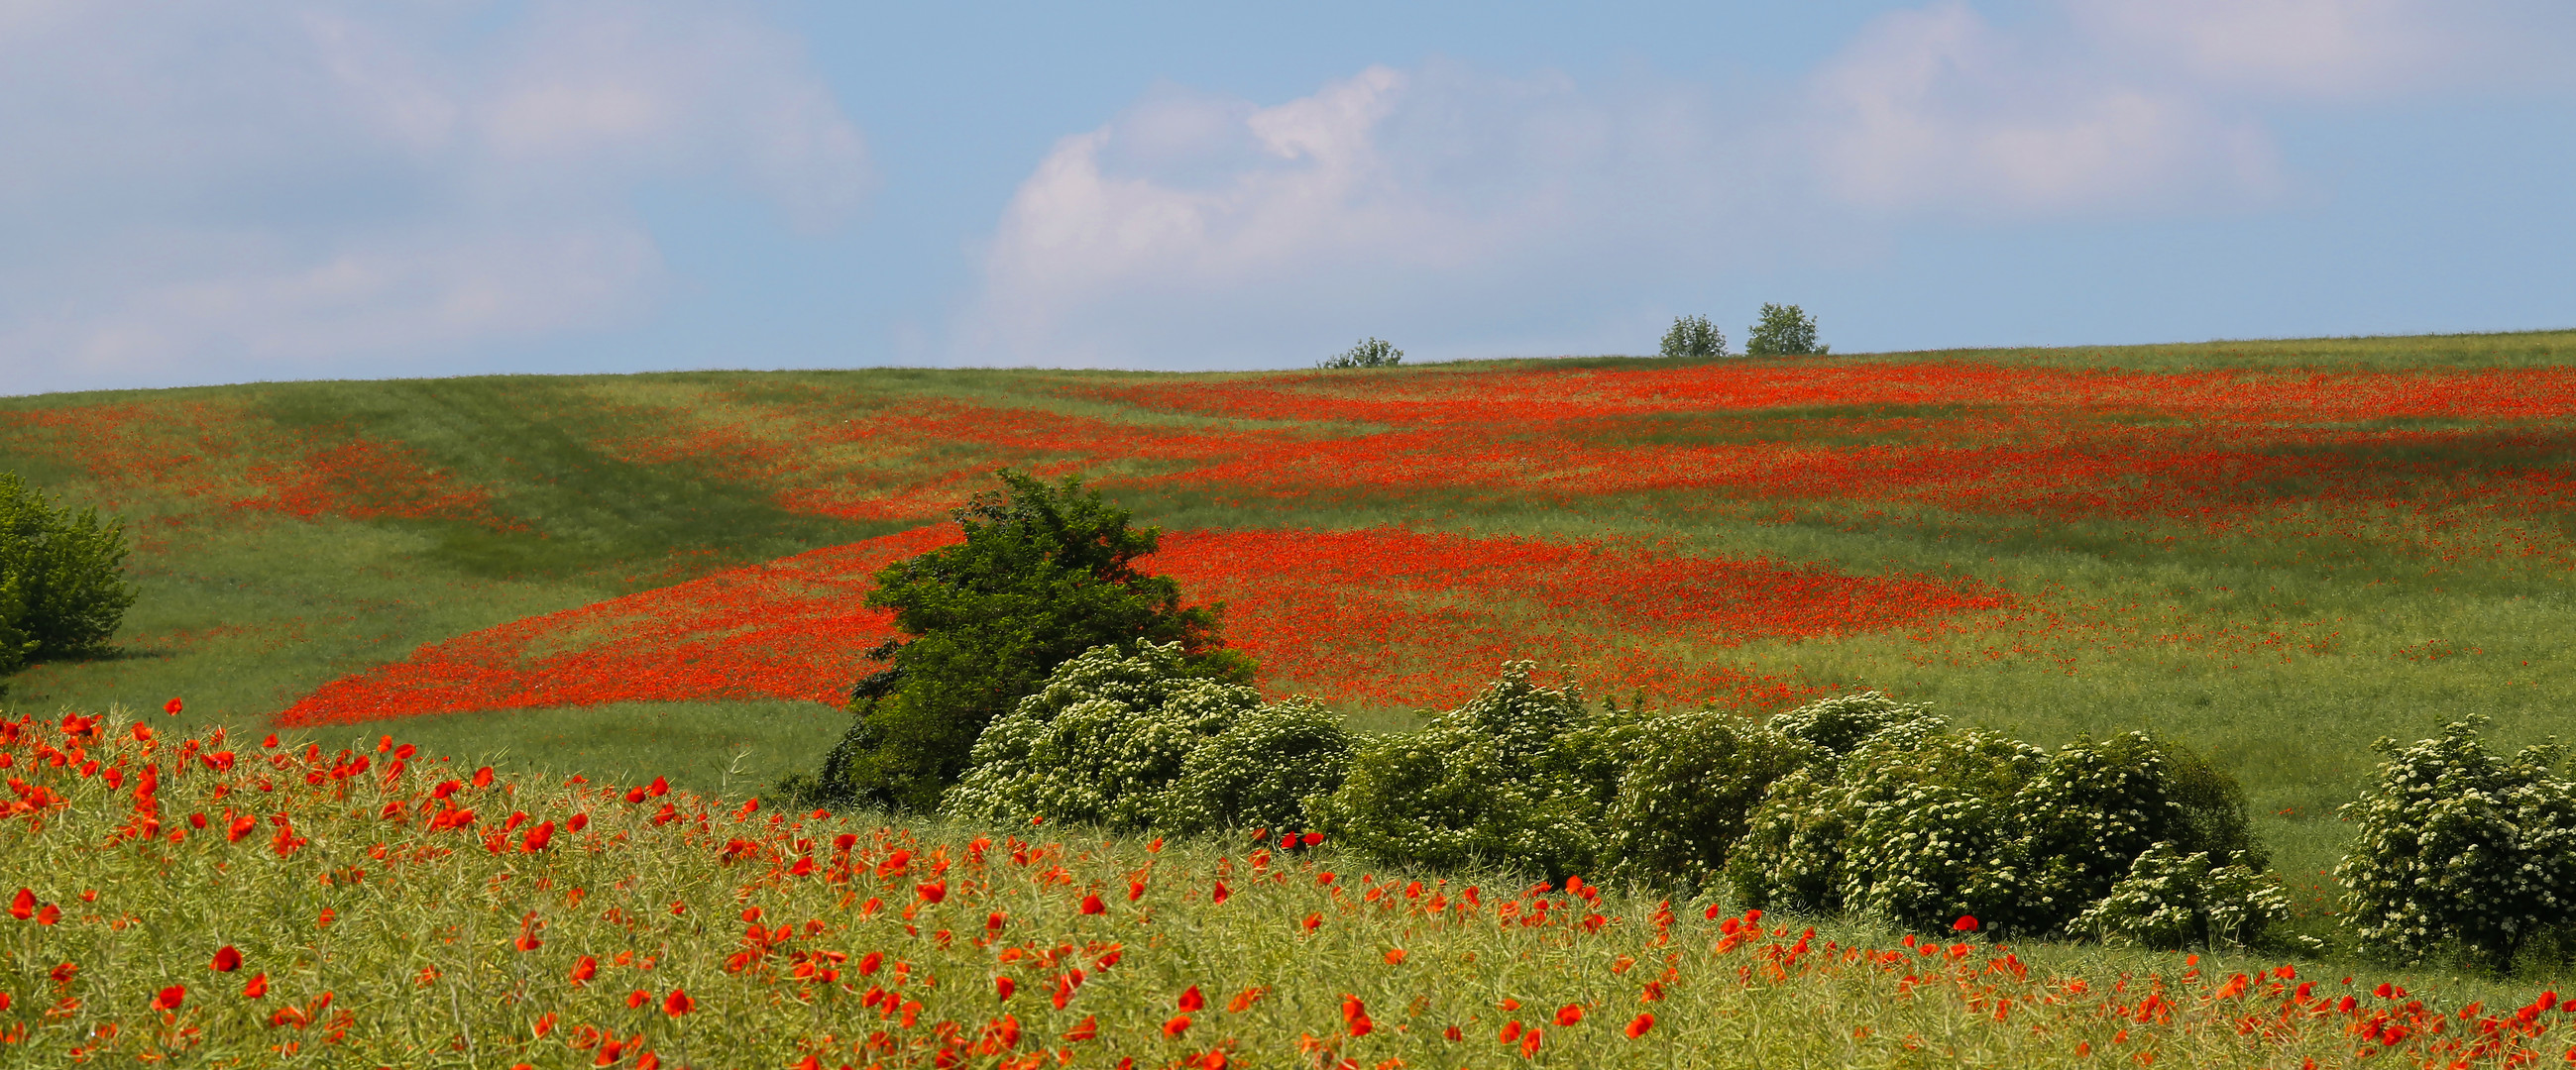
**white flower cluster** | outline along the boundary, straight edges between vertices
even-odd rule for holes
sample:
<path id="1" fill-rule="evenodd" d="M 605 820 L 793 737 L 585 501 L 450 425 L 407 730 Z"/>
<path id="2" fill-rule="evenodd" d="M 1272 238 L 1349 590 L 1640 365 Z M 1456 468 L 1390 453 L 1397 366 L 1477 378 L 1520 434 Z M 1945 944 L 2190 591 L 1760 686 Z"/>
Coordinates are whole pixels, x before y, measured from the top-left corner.
<path id="1" fill-rule="evenodd" d="M 2576 920 L 2576 785 L 2549 772 L 2561 755 L 2555 745 L 2529 748 L 2509 759 L 2487 752 L 2479 738 L 2482 718 L 2447 724 L 2441 737 L 2402 747 L 2385 738 L 2374 744 L 2385 756 L 2377 786 L 2339 813 L 2359 826 L 2359 834 L 2334 874 L 2347 890 L 2348 923 L 2366 946 L 2412 963 L 2449 940 L 2497 969 L 2509 967 L 2516 952 L 2539 931 Z"/>
<path id="2" fill-rule="evenodd" d="M 977 740 L 970 770 L 945 798 L 945 809 L 962 816 L 1021 821 L 1036 817 L 1129 829 L 1192 831 L 1233 826 L 1305 827 L 1305 800 L 1333 791 L 1348 763 L 1349 739 L 1335 718 L 1309 701 L 1264 706 L 1256 690 L 1192 675 L 1179 644 L 1146 644 L 1128 656 L 1112 645 L 1095 648 L 1058 667 L 1041 690 L 989 725 Z"/>
<path id="3" fill-rule="evenodd" d="M 2162 950 L 2175 950 L 2192 945 L 2246 944 L 2289 915 L 2292 903 L 2277 879 L 2243 864 L 2213 865 L 2209 851 L 2185 853 L 2172 841 L 2160 841 L 2138 856 L 2126 877 L 2066 926 L 2070 932 L 2093 936 L 2107 944 L 2139 945 Z"/>

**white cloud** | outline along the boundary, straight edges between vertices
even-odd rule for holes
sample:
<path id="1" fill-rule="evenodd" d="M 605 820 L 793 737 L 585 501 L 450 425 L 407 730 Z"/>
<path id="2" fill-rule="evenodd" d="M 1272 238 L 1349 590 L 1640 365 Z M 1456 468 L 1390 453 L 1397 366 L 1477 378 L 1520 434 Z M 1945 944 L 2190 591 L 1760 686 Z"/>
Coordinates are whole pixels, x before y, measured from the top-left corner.
<path id="1" fill-rule="evenodd" d="M 0 8 L 0 225 L 15 246 L 0 261 L 0 359 L 10 391 L 204 378 L 189 369 L 223 359 L 226 376 L 346 374 L 473 345 L 615 322 L 636 315 L 661 282 L 661 258 L 630 201 L 644 183 L 718 183 L 760 195 L 798 229 L 830 228 L 860 207 L 870 176 L 865 146 L 789 37 L 729 7 L 693 0 L 352 5 L 312 2 L 134 5 L 57 1 Z"/>
<path id="2" fill-rule="evenodd" d="M 2249 202 L 2276 193 L 2284 178 L 2269 133 L 2249 115 L 2215 106 L 2190 93 L 2118 78 L 2064 40 L 2000 31 L 1963 3 L 1948 1 L 1881 16 L 1813 75 L 1809 130 L 1822 182 L 1849 201 L 1876 208 L 1961 210 L 1991 216 L 2037 216 Z"/>
<path id="3" fill-rule="evenodd" d="M 2576 8 L 2550 0 L 2063 0 L 2072 23 L 2101 54 L 2140 72 L 2159 71 L 2207 90 L 2332 101 L 2374 98 L 2453 88 L 2514 88 L 2552 81 L 2567 84 L 2567 48 L 2576 45 Z"/>
<path id="4" fill-rule="evenodd" d="M 1563 77 L 1495 78 L 1452 63 L 1411 70 L 1371 67 L 1305 97 L 1268 107 L 1168 86 L 1152 92 L 1106 126 L 1061 140 L 1015 193 L 984 253 L 984 289 L 964 319 L 961 350 L 970 359 L 1135 365 L 1272 363 L 1315 359 L 1361 335 L 1441 322 L 1452 336 L 1475 333 L 1483 324 L 1707 255 L 1710 225 L 1743 193 L 1717 119 L 1693 93 L 1648 83 L 1586 93 Z M 1588 264 L 1605 270 L 1591 282 L 1564 282 Z"/>

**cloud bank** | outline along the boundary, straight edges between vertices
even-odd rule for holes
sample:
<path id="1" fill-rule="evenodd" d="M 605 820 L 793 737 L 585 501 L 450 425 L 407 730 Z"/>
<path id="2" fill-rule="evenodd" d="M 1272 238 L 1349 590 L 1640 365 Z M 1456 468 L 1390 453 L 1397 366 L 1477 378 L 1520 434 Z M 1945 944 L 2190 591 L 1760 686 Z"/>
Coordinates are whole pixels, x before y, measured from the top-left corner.
<path id="1" fill-rule="evenodd" d="M 0 126 L 12 148 L 0 157 L 0 227 L 17 247 L 0 265 L 0 361 L 13 392 L 109 381 L 160 384 L 257 376 L 342 375 L 633 319 L 663 284 L 663 263 L 632 202 L 650 184 L 716 184 L 766 200 L 791 228 L 831 228 L 862 207 L 871 174 L 864 141 L 811 71 L 795 39 L 722 6 L 683 0 L 619 3 L 543 0 L 529 5 L 155 4 L 36 2 L 0 6 Z"/>
<path id="2" fill-rule="evenodd" d="M 1661 327 L 1633 296 L 1671 290 L 1675 277 L 1705 278 L 1855 254 L 1907 219 L 1951 219 L 2001 224 L 2220 216 L 2277 207 L 2301 193 L 2264 108 L 2327 105 L 2435 92 L 2529 92 L 2546 63 L 2498 69 L 2497 58 L 2535 52 L 2529 41 L 2576 42 L 2576 19 L 2526 3 L 2444 4 L 2380 0 L 2067 0 L 2004 26 L 1957 0 L 1886 12 L 1795 84 L 1729 90 L 1653 80 L 1594 87 L 1552 73 L 1515 79 L 1444 61 L 1412 69 L 1371 67 L 1300 98 L 1268 106 L 1165 85 L 1100 128 L 1062 139 L 1020 186 L 982 250 L 982 289 L 960 316 L 957 355 L 970 361 L 1151 367 L 1272 366 L 1312 362 L 1364 332 L 1442 337 L 1491 355 L 1496 339 L 1523 352 L 1599 351 Z"/>

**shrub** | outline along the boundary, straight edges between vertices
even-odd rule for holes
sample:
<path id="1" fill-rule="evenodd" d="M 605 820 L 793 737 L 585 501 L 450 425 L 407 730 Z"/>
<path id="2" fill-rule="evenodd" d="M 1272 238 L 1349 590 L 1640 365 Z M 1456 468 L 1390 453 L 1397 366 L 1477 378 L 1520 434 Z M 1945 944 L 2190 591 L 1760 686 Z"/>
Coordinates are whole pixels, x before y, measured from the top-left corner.
<path id="1" fill-rule="evenodd" d="M 1604 818 L 1602 866 L 1614 877 L 1650 884 L 1674 881 L 1696 884 L 1714 877 L 1746 829 L 1749 816 L 1778 779 L 1826 757 L 1820 749 L 1767 725 L 1718 710 L 1641 714 L 1632 719 L 1616 752 L 1625 757 L 1616 776 L 1617 790 Z"/>
<path id="2" fill-rule="evenodd" d="M 1817 345 L 1817 329 L 1815 321 L 1797 306 L 1765 303 L 1762 307 L 1759 320 L 1747 334 L 1746 355 L 1754 356 L 1824 354 L 1828 349 Z"/>
<path id="3" fill-rule="evenodd" d="M 2078 741 L 2052 754 L 1988 732 L 1945 732 L 1937 718 L 1900 720 L 1859 741 L 1839 762 L 1810 766 L 1783 777 L 1749 821 L 1747 835 L 1728 859 L 1725 876 L 1750 904 L 1875 913 L 1912 926 L 1941 926 L 1968 914 L 1997 929 L 2038 934 L 2057 930 L 2098 901 L 2158 842 L 2254 865 L 2242 805 L 2222 775 L 2172 746 L 2135 733 L 2100 742 Z"/>
<path id="4" fill-rule="evenodd" d="M 1792 739 L 1816 746 L 1834 757 L 1848 753 L 1867 738 L 1889 728 L 1919 721 L 1929 721 L 1936 730 L 1943 722 L 1929 713 L 1927 705 L 1901 704 L 1874 690 L 1855 694 L 1830 697 L 1773 716 L 1769 726 Z"/>
<path id="5" fill-rule="evenodd" d="M 2441 736 L 2402 747 L 2383 737 L 2373 747 L 2385 756 L 2375 786 L 2338 813 L 2359 826 L 2358 835 L 2334 873 L 2346 889 L 2347 923 L 2364 944 L 2414 963 L 2448 940 L 2493 969 L 2509 969 L 2517 951 L 2539 931 L 2567 921 L 2576 905 L 2576 785 L 2550 774 L 2561 753 L 2554 744 L 2525 749 L 2509 759 L 2488 753 L 2480 739 L 2483 718 L 2446 724 Z"/>
<path id="6" fill-rule="evenodd" d="M 1130 516 L 1069 476 L 1057 487 L 1008 469 L 997 474 L 1004 490 L 982 494 L 955 514 L 966 540 L 880 570 L 866 604 L 896 610 L 894 626 L 913 639 L 880 646 L 869 655 L 889 665 L 853 688 L 853 725 L 828 755 L 818 777 L 792 777 L 781 790 L 802 805 L 860 803 L 928 811 L 969 766 L 977 739 L 989 723 L 1032 693 L 1057 666 L 1094 647 L 1112 645 L 1131 653 L 1145 643 L 1179 643 L 1189 673 L 1215 681 L 1248 683 L 1251 661 L 1222 647 L 1217 606 L 1183 608 L 1177 583 L 1136 570 L 1134 560 L 1155 550 L 1159 530 L 1129 528 Z"/>
<path id="7" fill-rule="evenodd" d="M 1677 317 L 1662 339 L 1660 355 L 1667 358 L 1682 357 L 1703 358 L 1722 357 L 1726 355 L 1726 341 L 1722 333 L 1704 316 Z"/>
<path id="8" fill-rule="evenodd" d="M 2290 900 L 2279 884 L 2245 863 L 2214 865 L 2209 850 L 2186 854 L 2172 841 L 2162 841 L 2138 856 L 2127 873 L 2109 892 L 2066 925 L 2071 933 L 2092 936 L 2111 945 L 2135 944 L 2161 950 L 2178 950 L 2188 946 L 2248 945 L 2258 942 L 2269 927 L 2290 916 Z"/>
<path id="9" fill-rule="evenodd" d="M 1320 362 L 1318 368 L 1331 369 L 1393 367 L 1401 364 L 1403 352 L 1387 342 L 1370 336 L 1354 345 L 1351 349 Z"/>
<path id="10" fill-rule="evenodd" d="M 64 657 L 96 652 L 115 632 L 138 594 L 125 580 L 121 565 L 128 552 L 121 524 L 86 507 L 78 512 L 52 506 L 14 473 L 0 472 L 0 674 L 14 671 L 32 657 Z"/>
<path id="11" fill-rule="evenodd" d="M 1591 872 L 1601 852 L 1601 821 L 1612 787 L 1600 777 L 1605 737 L 1592 729 L 1592 716 L 1572 692 L 1538 686 L 1529 680 L 1532 662 L 1507 662 L 1500 678 L 1463 706 L 1440 714 L 1421 731 L 1379 737 L 1357 747 L 1346 783 L 1321 807 L 1322 824 L 1345 843 L 1389 861 L 1453 868 L 1496 865 L 1555 876 Z"/>
<path id="12" fill-rule="evenodd" d="M 1311 700 L 1302 699 L 1250 709 L 1187 756 L 1161 823 L 1183 832 L 1231 828 L 1310 829 L 1319 824 L 1314 809 L 1345 783 L 1354 743 L 1338 718 Z"/>
<path id="13" fill-rule="evenodd" d="M 1186 761 L 1207 742 L 1260 705 L 1259 693 L 1249 686 L 1212 679 L 1194 670 L 1180 644 L 1144 644 L 1130 654 L 1114 644 L 1097 647 L 1063 664 L 1033 693 L 983 730 L 972 751 L 972 767 L 946 796 L 945 809 L 960 816 L 1022 822 L 1031 817 L 1098 824 L 1127 831 L 1166 823 Z"/>

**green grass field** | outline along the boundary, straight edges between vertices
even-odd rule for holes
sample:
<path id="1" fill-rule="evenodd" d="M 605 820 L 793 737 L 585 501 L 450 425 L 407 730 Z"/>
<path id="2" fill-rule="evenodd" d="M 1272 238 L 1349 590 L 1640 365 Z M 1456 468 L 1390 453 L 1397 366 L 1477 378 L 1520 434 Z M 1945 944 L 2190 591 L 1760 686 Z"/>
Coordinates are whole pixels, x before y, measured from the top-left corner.
<path id="1" fill-rule="evenodd" d="M 2245 784 L 2276 862 L 2308 908 L 2299 931 L 2332 935 L 2322 876 L 2346 839 L 2333 814 L 2371 772 L 2373 738 L 2428 736 L 2441 721 L 2484 714 L 2501 745 L 2576 734 L 2571 578 L 2576 576 L 2576 330 L 2519 334 L 1877 354 L 1687 365 L 1636 357 L 1466 363 L 1323 375 L 889 370 L 332 382 L 0 398 L 0 469 L 126 517 L 141 594 L 110 657 L 39 665 L 7 681 L 10 715 L 187 706 L 163 731 L 256 731 L 328 684 L 422 660 L 422 647 L 935 523 L 996 466 L 1085 474 L 1146 522 L 1191 531 L 1460 535 L 1464 566 L 1488 567 L 1511 538 L 1654 548 L 1668 560 L 1771 562 L 1868 580 L 1919 576 L 2008 598 L 2005 609 L 1926 612 L 1904 627 L 1873 627 L 1866 593 L 1841 625 L 1738 627 L 1729 604 L 1683 605 L 1685 624 L 1624 592 L 1625 573 L 1442 590 L 1337 577 L 1368 604 L 1307 635 L 1253 597 L 1294 587 L 1329 563 L 1298 559 L 1215 568 L 1200 597 L 1226 597 L 1240 633 L 1261 637 L 1275 688 L 1313 692 L 1365 729 L 1391 728 L 1513 655 L 1563 664 L 1594 693 L 1727 701 L 1755 713 L 1805 695 L 1872 687 L 2041 744 L 2144 727 L 2203 748 Z M 740 798 L 813 761 L 844 726 L 825 679 L 811 694 L 712 694 L 675 683 L 649 698 L 549 707 L 519 700 L 300 730 L 334 748 L 388 732 L 464 762 L 629 782 L 656 774 L 711 797 Z M 544 652 L 590 641 L 558 628 Z M 1711 679 L 1760 683 L 1700 695 Z M 514 672 L 551 672 L 534 652 Z"/>

